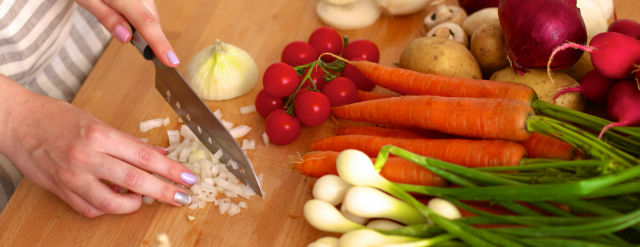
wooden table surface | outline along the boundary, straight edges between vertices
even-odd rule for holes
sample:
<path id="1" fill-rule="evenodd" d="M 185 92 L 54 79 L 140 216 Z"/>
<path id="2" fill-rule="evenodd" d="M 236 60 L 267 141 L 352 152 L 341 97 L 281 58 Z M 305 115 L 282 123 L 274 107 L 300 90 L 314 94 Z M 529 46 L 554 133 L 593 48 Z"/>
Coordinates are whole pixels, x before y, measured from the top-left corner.
<path id="1" fill-rule="evenodd" d="M 304 203 L 311 198 L 310 186 L 314 180 L 305 177 L 290 169 L 293 158 L 310 151 L 309 144 L 315 140 L 332 134 L 338 124 L 330 120 L 318 127 L 303 127 L 300 136 L 292 144 L 281 146 L 272 144 L 265 148 L 261 136 L 264 131 L 264 120 L 256 113 L 243 115 L 239 113 L 239 107 L 251 105 L 262 86 L 260 82 L 257 88 L 241 98 L 219 102 L 207 102 L 212 110 L 221 109 L 225 120 L 255 128 L 245 138 L 256 139 L 256 150 L 248 150 L 248 156 L 253 162 L 257 173 L 264 173 L 265 198 L 253 197 L 247 201 L 249 208 L 234 216 L 220 215 L 212 203 L 203 208 L 194 210 L 183 207 L 175 207 L 159 203 L 145 204 L 136 212 L 128 215 L 107 215 L 92 219 L 88 219 L 76 212 L 56 196 L 25 178 L 0 216 L 0 246 L 154 246 L 158 233 L 166 233 L 174 246 L 305 246 L 316 239 L 332 234 L 316 230 L 305 221 L 302 210 Z M 178 69 L 183 73 L 191 57 L 201 49 L 213 43 L 216 39 L 243 48 L 255 59 L 261 76 L 269 65 L 279 61 L 282 50 L 289 42 L 300 40 L 306 41 L 313 30 L 323 25 L 315 14 L 316 0 L 188 0 L 184 1 L 156 0 L 164 31 L 182 62 Z M 167 147 L 169 142 L 165 130 L 178 128 L 177 116 L 154 88 L 154 70 L 152 64 L 144 60 L 133 46 L 112 41 L 107 48 L 74 100 L 73 104 L 120 130 L 142 138 L 149 138 L 149 144 Z M 383 16 L 372 26 L 354 31 L 339 31 L 352 39 L 368 39 L 377 44 L 381 52 L 380 63 L 391 66 L 397 61 L 402 50 L 410 41 L 420 36 L 423 19 L 431 9 L 404 18 Z M 640 0 L 618 0 L 619 17 L 640 20 Z M 145 133 L 139 131 L 139 122 L 149 119 L 171 117 L 172 124 L 164 128 L 158 128 Z M 187 215 L 196 216 L 194 221 L 187 220 Z"/>

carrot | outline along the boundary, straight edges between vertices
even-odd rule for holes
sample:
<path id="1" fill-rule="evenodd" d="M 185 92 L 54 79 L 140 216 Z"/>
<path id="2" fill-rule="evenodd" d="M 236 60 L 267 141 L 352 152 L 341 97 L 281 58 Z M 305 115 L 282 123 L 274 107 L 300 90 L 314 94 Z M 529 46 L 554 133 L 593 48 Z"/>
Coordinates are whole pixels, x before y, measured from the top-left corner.
<path id="1" fill-rule="evenodd" d="M 397 157 L 389 157 L 380 173 L 380 174 L 387 179 L 392 182 L 409 184 L 426 186 L 445 187 L 449 185 L 447 180 L 416 164 L 403 158 Z M 329 174 L 338 175 L 336 165 L 336 159 L 340 152 L 334 152 L 329 151 L 325 152 L 316 152 L 310 153 L 304 156 L 301 163 L 295 164 L 295 169 L 300 173 L 307 176 L 318 178 Z M 375 157 L 371 160 L 375 163 Z"/>
<path id="2" fill-rule="evenodd" d="M 398 129 L 387 129 L 378 127 L 356 126 L 348 126 L 344 127 L 337 128 L 337 135 L 365 135 L 385 137 L 391 137 L 412 139 L 425 138 L 426 137 L 416 133 L 410 131 Z"/>
<path id="3" fill-rule="evenodd" d="M 364 101 L 374 100 L 377 99 L 393 97 L 397 97 L 395 95 L 379 93 L 370 92 L 359 90 L 358 91 L 358 100 L 359 102 Z"/>
<path id="4" fill-rule="evenodd" d="M 310 148 L 315 151 L 342 151 L 348 149 L 354 149 L 362 151 L 371 157 L 376 157 L 381 148 L 386 145 L 393 145 L 421 155 L 468 167 L 511 166 L 518 165 L 521 159 L 526 155 L 526 151 L 521 145 L 511 142 L 496 140 L 478 140 L 456 139 L 433 140 L 431 139 L 409 139 L 386 137 L 355 135 L 343 136 L 327 137 L 312 143 Z"/>
<path id="5" fill-rule="evenodd" d="M 432 95 L 448 97 L 494 98 L 504 98 L 517 100 L 525 103 L 529 106 L 537 97 L 535 91 L 530 87 L 523 84 L 508 82 L 504 82 L 476 79 L 461 78 L 431 74 L 426 74 L 400 68 L 393 68 L 378 64 L 366 61 L 349 61 L 342 59 L 345 62 L 357 68 L 362 74 L 365 77 L 377 85 L 398 93 L 405 95 Z"/>
<path id="6" fill-rule="evenodd" d="M 520 144 L 526 149 L 529 158 L 552 158 L 568 160 L 581 159 L 585 156 L 576 148 L 570 144 L 552 137 L 537 133 L 533 133 L 530 138 L 524 141 L 518 142 Z"/>
<path id="7" fill-rule="evenodd" d="M 377 127 L 379 127 L 389 129 L 399 129 L 408 131 L 422 135 L 429 139 L 445 139 L 460 138 L 460 137 L 449 134 L 443 133 L 438 131 L 419 128 L 417 127 L 405 126 L 390 124 L 378 124 Z"/>
<path id="8" fill-rule="evenodd" d="M 527 104 L 511 99 L 486 99 L 428 96 L 405 96 L 366 101 L 332 108 L 332 113 L 336 116 L 350 120 L 361 121 L 379 124 L 393 124 L 407 126 L 411 126 L 443 132 L 460 136 L 484 139 L 498 139 L 514 141 L 523 141 L 529 138 L 532 134 L 527 130 L 526 121 L 529 116 L 534 115 L 533 109 Z"/>

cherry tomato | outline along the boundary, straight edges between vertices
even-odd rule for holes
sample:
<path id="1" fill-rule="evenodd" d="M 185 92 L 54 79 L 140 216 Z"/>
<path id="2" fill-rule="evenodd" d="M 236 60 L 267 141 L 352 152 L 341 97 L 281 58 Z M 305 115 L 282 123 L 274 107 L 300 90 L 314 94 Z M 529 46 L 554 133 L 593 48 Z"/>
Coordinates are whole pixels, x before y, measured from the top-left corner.
<path id="1" fill-rule="evenodd" d="M 265 129 L 270 141 L 274 143 L 279 145 L 283 145 L 288 144 L 294 141 L 298 136 L 300 132 L 301 128 L 300 121 L 296 117 L 292 116 L 287 113 L 283 109 L 279 109 L 272 112 L 267 118 L 265 124 Z"/>
<path id="2" fill-rule="evenodd" d="M 324 53 L 331 53 L 336 55 L 340 55 L 343 47 L 343 40 L 337 31 L 329 27 L 322 27 L 315 30 L 311 35 L 308 42 L 317 52 L 318 56 Z M 333 62 L 336 58 L 329 55 L 326 55 L 321 58 L 326 62 Z"/>
<path id="3" fill-rule="evenodd" d="M 308 67 L 307 69 L 306 67 L 304 74 L 299 77 L 299 80 L 302 81 L 310 69 L 313 68 L 313 69 L 310 76 L 312 81 L 316 85 L 316 89 L 322 91 L 323 87 L 326 85 L 326 81 L 324 80 L 323 75 L 325 74 L 323 70 L 319 67 L 316 68 L 312 67 Z M 302 87 L 301 88 L 305 89 L 309 87 L 310 83 L 310 81 L 308 80 L 304 82 Z"/>
<path id="4" fill-rule="evenodd" d="M 344 77 L 349 79 L 354 82 L 354 83 L 359 90 L 368 91 L 372 91 L 375 87 L 376 85 L 365 77 L 362 74 L 357 68 L 347 63 L 341 75 Z M 360 61 L 365 59 L 359 58 L 355 58 L 351 60 L 354 61 Z"/>
<path id="5" fill-rule="evenodd" d="M 269 114 L 273 111 L 278 109 L 282 109 L 284 107 L 284 103 L 282 99 L 277 97 L 274 97 L 270 95 L 263 89 L 264 90 L 261 90 L 257 96 L 255 101 L 256 111 L 264 118 L 268 117 Z"/>
<path id="6" fill-rule="evenodd" d="M 297 66 L 307 64 L 312 62 L 316 60 L 318 56 L 317 51 L 308 43 L 300 41 L 295 41 L 288 44 L 284 49 L 281 58 L 281 62 L 282 62 L 291 66 Z"/>
<path id="7" fill-rule="evenodd" d="M 380 55 L 379 51 L 376 45 L 370 41 L 366 40 L 357 40 L 350 43 L 344 48 L 343 55 L 345 59 L 351 60 L 355 58 L 362 58 L 366 60 L 371 62 L 378 63 Z"/>
<path id="8" fill-rule="evenodd" d="M 295 105 L 294 112 L 298 118 L 301 123 L 308 126 L 317 126 L 321 124 L 328 118 L 330 114 L 330 110 L 331 106 L 329 100 L 326 96 L 318 92 L 310 91 L 296 96 L 296 101 Z"/>
<path id="9" fill-rule="evenodd" d="M 329 99 L 331 107 L 333 107 L 350 104 L 358 102 L 358 90 L 356 86 L 352 81 L 347 78 L 343 77 L 338 77 L 327 84 L 322 92 L 325 96 Z"/>
<path id="10" fill-rule="evenodd" d="M 264 90 L 271 96 L 280 98 L 288 96 L 292 94 L 296 90 L 299 85 L 299 79 L 297 74 L 295 70 L 291 67 L 286 64 L 282 63 L 274 63 L 267 68 L 264 74 L 263 79 Z"/>

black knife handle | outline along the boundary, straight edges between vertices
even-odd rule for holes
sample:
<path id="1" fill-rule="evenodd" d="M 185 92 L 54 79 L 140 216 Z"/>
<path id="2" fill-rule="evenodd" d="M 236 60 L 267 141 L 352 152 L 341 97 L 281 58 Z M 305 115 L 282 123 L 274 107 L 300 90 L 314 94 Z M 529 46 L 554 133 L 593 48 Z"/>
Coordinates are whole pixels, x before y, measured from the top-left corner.
<path id="1" fill-rule="evenodd" d="M 148 45 L 147 43 L 131 24 L 130 24 L 132 31 L 132 38 L 130 42 L 133 44 L 146 60 L 152 60 L 155 56 L 152 50 Z"/>

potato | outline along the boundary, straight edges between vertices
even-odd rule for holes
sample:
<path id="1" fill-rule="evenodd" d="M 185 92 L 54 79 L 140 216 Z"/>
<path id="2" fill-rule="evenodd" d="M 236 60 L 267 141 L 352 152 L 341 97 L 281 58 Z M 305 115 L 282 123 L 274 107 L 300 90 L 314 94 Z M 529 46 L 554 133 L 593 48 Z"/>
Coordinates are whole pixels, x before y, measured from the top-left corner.
<path id="1" fill-rule="evenodd" d="M 474 31 L 471 37 L 470 51 L 474 56 L 480 67 L 484 78 L 489 78 L 493 73 L 510 65 L 505 49 L 505 39 L 498 19 L 492 19 L 487 21 Z"/>
<path id="2" fill-rule="evenodd" d="M 449 39 L 437 37 L 424 37 L 413 40 L 403 51 L 399 60 L 399 66 L 403 68 L 429 74 L 434 74 L 464 78 L 478 79 L 482 78 L 480 67 L 471 53 L 468 49 L 459 43 Z"/>
<path id="3" fill-rule="evenodd" d="M 492 7 L 490 8 L 486 8 L 473 13 L 466 18 L 462 24 L 462 27 L 465 31 L 468 36 L 471 36 L 476 29 L 487 21 L 493 19 L 499 19 L 498 12 L 498 7 Z"/>
<path id="4" fill-rule="evenodd" d="M 562 70 L 560 71 L 567 74 L 576 80 L 580 82 L 585 75 L 594 68 L 591 61 L 590 54 L 591 53 L 585 52 L 584 52 L 582 56 L 575 64 L 568 68 Z"/>
<path id="5" fill-rule="evenodd" d="M 496 81 L 514 82 L 527 85 L 534 89 L 540 100 L 555 105 L 579 111 L 583 111 L 586 103 L 586 97 L 585 97 L 579 93 L 571 93 L 565 94 L 557 98 L 554 103 L 553 98 L 558 92 L 558 89 L 571 86 L 578 84 L 576 80 L 564 73 L 555 70 L 552 74 L 555 84 L 550 79 L 547 74 L 546 70 L 540 69 L 529 69 L 530 72 L 522 76 L 515 73 L 511 67 L 507 67 L 494 73 L 489 80 Z"/>

